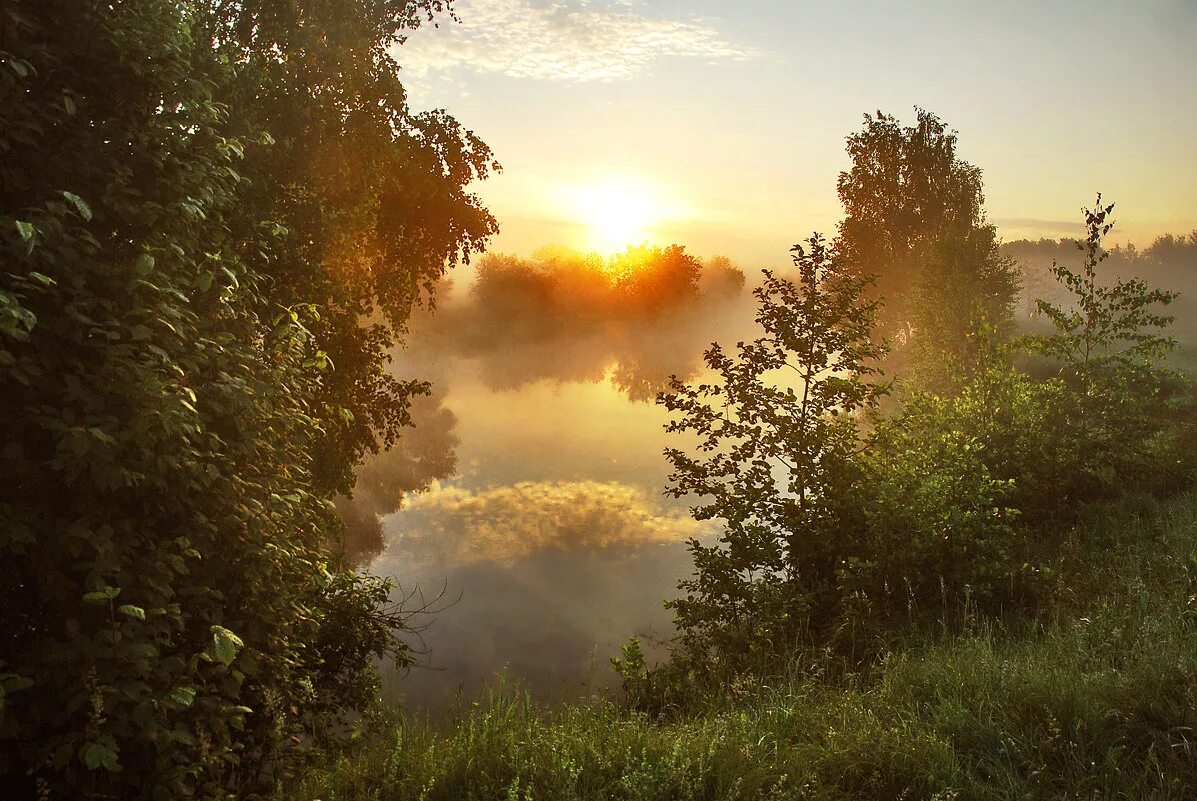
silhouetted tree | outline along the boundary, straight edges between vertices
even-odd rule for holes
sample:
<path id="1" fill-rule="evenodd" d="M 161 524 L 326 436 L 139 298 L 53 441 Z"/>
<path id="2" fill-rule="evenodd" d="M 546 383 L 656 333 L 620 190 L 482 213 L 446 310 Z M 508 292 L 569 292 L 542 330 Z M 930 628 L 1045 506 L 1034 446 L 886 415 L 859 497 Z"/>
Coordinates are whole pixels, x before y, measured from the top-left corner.
<path id="1" fill-rule="evenodd" d="M 957 157 L 957 135 L 931 113 L 918 108 L 916 125 L 903 127 L 896 118 L 880 113 L 865 116 L 864 128 L 847 138 L 852 167 L 839 175 L 838 192 L 845 211 L 836 245 L 849 265 L 861 274 L 877 274 L 875 293 L 886 299 L 883 328 L 900 339 L 917 341 L 917 366 L 929 373 L 940 360 L 941 350 L 960 357 L 968 352 L 967 332 L 974 316 L 983 318 L 1000 331 L 1009 330 L 1019 283 L 1016 265 L 999 252 L 995 229 L 984 221 L 981 170 Z"/>
<path id="2" fill-rule="evenodd" d="M 813 620 L 817 626 L 833 619 L 835 574 L 852 529 L 850 503 L 860 470 L 855 458 L 860 444 L 858 414 L 874 409 L 884 388 L 874 380 L 883 348 L 871 340 L 876 303 L 861 298 L 867 282 L 816 234 L 805 247 L 794 247 L 795 281 L 765 271 L 765 282 L 755 290 L 762 336 L 730 355 L 715 343 L 704 358 L 716 379 L 693 386 L 676 380 L 658 402 L 680 417 L 669 422 L 667 430 L 696 437 L 697 456 L 675 448 L 665 451 L 673 469 L 667 494 L 677 497 L 694 496 L 700 503 L 692 509 L 697 520 L 722 519 L 726 525 L 719 544 L 689 543 L 695 562 L 696 577 L 680 585 L 687 595 L 669 603 L 676 611 L 683 642 L 693 651 L 737 659 L 759 649 L 778 649 L 797 638 Z"/>

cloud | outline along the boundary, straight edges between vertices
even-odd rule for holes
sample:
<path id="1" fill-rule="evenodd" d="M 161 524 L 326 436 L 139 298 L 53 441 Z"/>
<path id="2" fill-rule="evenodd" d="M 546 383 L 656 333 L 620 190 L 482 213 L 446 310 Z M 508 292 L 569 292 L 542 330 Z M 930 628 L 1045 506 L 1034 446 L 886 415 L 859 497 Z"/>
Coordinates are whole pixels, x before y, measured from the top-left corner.
<path id="1" fill-rule="evenodd" d="M 395 576 L 405 588 L 422 587 L 425 601 L 444 589 L 433 605 L 442 608 L 421 639 L 421 664 L 434 670 L 417 670 L 403 677 L 385 673 L 389 697 L 431 709 L 450 702 L 458 687 L 471 696 L 487 678 L 500 670 L 539 693 L 575 692 L 585 684 L 591 687 L 610 685 L 617 679 L 605 662 L 631 634 L 667 638 L 671 631 L 671 614 L 661 602 L 677 594 L 678 581 L 692 572 L 692 561 L 684 542 L 689 536 L 709 541 L 718 531 L 712 523 L 697 523 L 678 510 L 666 510 L 654 493 L 616 482 L 546 481 L 475 490 L 441 486 L 417 496 L 383 523 L 389 546 L 371 566 L 373 573 Z"/>
<path id="2" fill-rule="evenodd" d="M 445 22 L 440 27 L 419 29 L 394 55 L 407 73 L 420 79 L 458 67 L 521 78 L 578 82 L 622 80 L 641 73 L 663 57 L 678 56 L 722 60 L 740 60 L 752 57 L 753 52 L 728 42 L 713 28 L 701 20 L 664 19 L 643 13 L 639 0 L 552 2 L 544 0 L 464 0 L 453 7 L 461 23 Z"/>
<path id="3" fill-rule="evenodd" d="M 680 511 L 663 511 L 658 502 L 642 490 L 615 482 L 566 481 L 558 482 L 525 482 L 475 491 L 456 487 L 438 487 L 411 498 L 409 505 L 384 521 L 387 549 L 372 567 L 375 572 L 401 571 L 413 563 L 459 566 L 479 562 L 508 565 L 545 551 L 590 551 L 683 542 L 693 537 L 709 536 L 713 526 L 696 522 Z"/>

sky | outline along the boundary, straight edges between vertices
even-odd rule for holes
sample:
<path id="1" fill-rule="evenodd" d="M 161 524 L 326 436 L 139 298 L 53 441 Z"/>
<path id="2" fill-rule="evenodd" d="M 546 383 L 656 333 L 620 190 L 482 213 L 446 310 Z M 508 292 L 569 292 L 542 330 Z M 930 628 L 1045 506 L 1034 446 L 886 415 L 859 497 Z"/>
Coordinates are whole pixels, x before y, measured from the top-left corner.
<path id="1" fill-rule="evenodd" d="M 912 123 L 916 106 L 928 109 L 959 133 L 958 155 L 984 170 L 987 215 L 1005 239 L 1073 236 L 1080 230 L 1080 210 L 1099 192 L 1118 205 L 1112 242 L 1145 245 L 1162 232 L 1187 233 L 1197 226 L 1197 0 L 1066 0 L 948 1 L 754 0 L 734 3 L 699 0 L 456 0 L 456 17 L 416 31 L 394 52 L 415 109 L 445 108 L 492 147 L 504 171 L 476 187 L 502 227 L 489 250 L 528 254 L 548 244 L 611 251 L 628 239 L 658 244 L 680 243 L 701 257 L 722 253 L 750 266 L 784 262 L 790 246 L 816 230 L 832 235 L 842 212 L 834 189 L 838 173 L 849 166 L 843 138 L 861 128 L 864 113 L 880 110 Z"/>

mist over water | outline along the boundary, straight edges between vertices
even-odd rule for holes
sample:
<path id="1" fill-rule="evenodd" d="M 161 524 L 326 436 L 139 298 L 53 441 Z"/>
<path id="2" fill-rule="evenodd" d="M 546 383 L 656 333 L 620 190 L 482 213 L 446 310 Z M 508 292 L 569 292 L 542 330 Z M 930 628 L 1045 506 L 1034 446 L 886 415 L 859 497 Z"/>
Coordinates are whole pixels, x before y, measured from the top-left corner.
<path id="1" fill-rule="evenodd" d="M 422 464 L 454 467 L 430 478 L 426 490 L 390 498 L 393 511 L 381 512 L 381 551 L 368 565 L 369 572 L 395 577 L 405 593 L 416 587 L 441 610 L 423 634 L 421 665 L 402 676 L 389 670 L 384 679 L 387 698 L 417 707 L 438 708 L 460 691 L 470 695 L 501 671 L 544 697 L 565 696 L 617 683 L 607 661 L 633 633 L 645 639 L 650 655 L 663 653 L 651 644 L 671 636 L 671 613 L 662 606 L 693 568 L 685 541 L 716 536 L 716 526 L 691 520 L 687 502 L 664 497 L 668 465 L 661 451 L 680 442 L 663 431 L 668 413 L 652 401 L 673 373 L 691 380 L 700 375 L 702 352 L 715 340 L 731 342 L 752 336 L 752 298 L 746 289 L 733 298 L 701 302 L 644 319 L 610 321 L 530 335 L 495 331 L 463 330 L 470 303 L 463 300 L 413 321 L 410 349 L 398 359 L 401 374 L 433 378 L 435 395 L 416 410 L 416 423 L 453 421 L 452 429 L 424 439 L 452 450 L 452 460 L 439 453 L 422 454 Z"/>
<path id="2" fill-rule="evenodd" d="M 412 405 L 414 426 L 394 450 L 371 459 L 359 473 L 359 491 L 344 505 L 359 562 L 373 573 L 395 577 L 404 594 L 416 589 L 439 610 L 423 633 L 421 665 L 403 676 L 391 669 L 383 675 L 387 697 L 411 706 L 436 709 L 460 692 L 470 695 L 501 671 L 543 697 L 569 696 L 617 682 L 607 660 L 631 634 L 642 636 L 651 658 L 664 652 L 652 646 L 671 635 L 671 616 L 662 603 L 693 570 L 686 540 L 717 537 L 717 525 L 692 521 L 687 502 L 664 497 L 668 467 L 661 450 L 688 444 L 663 432 L 668 413 L 652 401 L 674 373 L 689 381 L 704 379 L 701 357 L 713 340 L 733 351 L 735 342 L 755 338 L 754 301 L 748 288 L 718 292 L 646 314 L 623 315 L 576 304 L 577 290 L 560 297 L 509 294 L 485 299 L 445 286 L 440 310 L 415 317 L 406 350 L 395 361 L 398 376 L 432 380 L 433 392 Z M 1062 300 L 1046 274 L 1052 258 L 1074 263 L 1076 250 L 1067 242 L 1016 243 L 1006 249 L 1023 264 L 1022 326 L 1043 325 L 1028 313 L 1036 296 Z M 1102 272 L 1108 279 L 1137 273 L 1187 291 L 1194 281 L 1191 245 L 1178 261 L 1115 253 Z M 1195 319 L 1183 301 L 1178 308 L 1177 333 L 1189 334 Z"/>

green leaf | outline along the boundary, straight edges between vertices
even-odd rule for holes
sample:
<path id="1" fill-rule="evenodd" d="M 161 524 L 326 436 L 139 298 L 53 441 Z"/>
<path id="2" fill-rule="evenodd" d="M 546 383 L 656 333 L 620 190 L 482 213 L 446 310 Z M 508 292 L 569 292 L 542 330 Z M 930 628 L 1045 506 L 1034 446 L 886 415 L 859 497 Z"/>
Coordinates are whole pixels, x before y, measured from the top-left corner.
<path id="1" fill-rule="evenodd" d="M 87 769 L 94 770 L 102 768 L 111 772 L 119 771 L 119 765 L 116 744 L 111 746 L 97 742 L 93 742 L 85 745 L 82 750 L 81 755 Z"/>
<path id="2" fill-rule="evenodd" d="M 153 256 L 143 253 L 136 259 L 135 268 L 136 272 L 143 278 L 149 275 L 153 269 L 155 264 L 155 260 Z"/>
<path id="3" fill-rule="evenodd" d="M 106 586 L 102 590 L 86 593 L 81 597 L 84 602 L 95 604 L 103 604 L 115 598 L 121 591 L 119 587 Z"/>
<path id="4" fill-rule="evenodd" d="M 92 211 L 86 202 L 79 196 L 71 192 L 63 190 L 61 193 L 75 208 L 85 221 L 90 221 L 93 215 Z"/>
<path id="5" fill-rule="evenodd" d="M 133 618 L 144 621 L 146 618 L 146 612 L 141 608 L 130 604 L 126 604 L 119 607 L 118 611 Z"/>
<path id="6" fill-rule="evenodd" d="M 17 692 L 27 689 L 35 684 L 34 680 L 28 677 L 12 674 L 0 674 L 0 689 L 5 694 Z"/>
<path id="7" fill-rule="evenodd" d="M 211 631 L 213 635 L 214 653 L 215 658 L 227 666 L 233 662 L 244 643 L 236 634 L 229 630 L 220 626 L 212 626 Z"/>
<path id="8" fill-rule="evenodd" d="M 15 225 L 17 230 L 23 241 L 30 241 L 36 231 L 35 227 L 30 223 L 19 220 L 15 220 Z"/>
<path id="9" fill-rule="evenodd" d="M 97 439 L 108 444 L 116 444 L 116 440 L 110 435 L 97 427 L 92 427 L 87 430 Z"/>
<path id="10" fill-rule="evenodd" d="M 180 687 L 171 691 L 169 695 L 169 699 L 185 707 L 189 707 L 193 704 L 196 694 L 195 688 L 189 687 Z"/>

